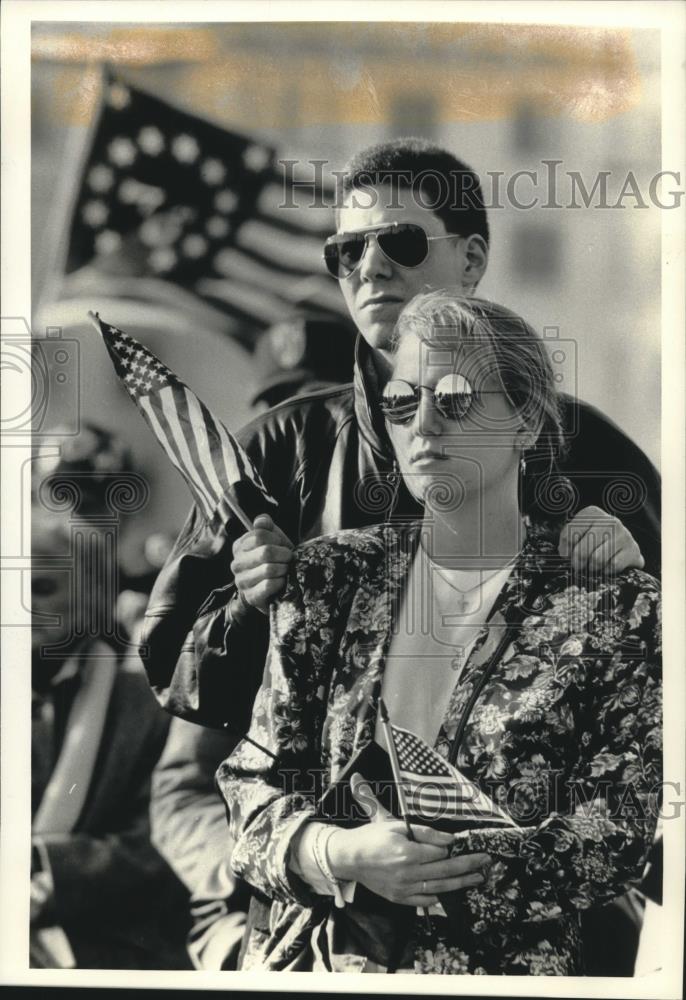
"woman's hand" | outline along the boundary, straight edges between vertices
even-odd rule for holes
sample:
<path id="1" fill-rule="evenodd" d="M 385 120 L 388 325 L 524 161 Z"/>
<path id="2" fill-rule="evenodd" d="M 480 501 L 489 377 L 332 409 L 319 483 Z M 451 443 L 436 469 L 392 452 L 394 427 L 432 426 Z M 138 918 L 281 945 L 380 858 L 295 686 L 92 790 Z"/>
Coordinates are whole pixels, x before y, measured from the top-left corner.
<path id="1" fill-rule="evenodd" d="M 370 824 L 351 830 L 337 830 L 328 843 L 329 862 L 334 876 L 344 881 L 353 880 L 361 883 L 374 892 L 390 901 L 414 907 L 425 907 L 438 903 L 438 894 L 464 889 L 480 884 L 484 877 L 481 870 L 491 862 L 487 854 L 479 854 L 448 857 L 455 837 L 451 834 L 420 825 L 411 825 L 416 842 L 409 840 L 404 822 L 396 819 L 375 799 L 367 783 L 358 773 L 351 777 L 351 786 L 356 799 L 371 820 Z"/>

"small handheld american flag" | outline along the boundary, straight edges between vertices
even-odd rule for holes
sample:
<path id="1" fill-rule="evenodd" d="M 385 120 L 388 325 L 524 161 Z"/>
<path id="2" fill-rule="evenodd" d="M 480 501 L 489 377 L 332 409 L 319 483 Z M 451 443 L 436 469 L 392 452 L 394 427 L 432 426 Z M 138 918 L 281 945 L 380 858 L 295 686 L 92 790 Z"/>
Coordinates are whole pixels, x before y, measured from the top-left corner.
<path id="1" fill-rule="evenodd" d="M 427 821 L 444 819 L 512 826 L 517 825 L 506 812 L 501 809 L 471 781 L 462 774 L 418 736 L 402 728 L 390 725 L 399 767 L 399 774 L 409 816 Z"/>
<path id="2" fill-rule="evenodd" d="M 224 523 L 228 522 L 232 513 L 239 518 L 248 531 L 252 529 L 252 522 L 245 510 L 246 505 L 256 513 L 276 511 L 277 506 L 245 451 L 225 427 L 175 374 L 134 338 L 102 321 L 96 313 L 89 312 L 89 316 L 101 335 L 118 375 L 175 467 L 179 470 L 188 484 L 199 507 L 209 521 L 218 513 Z"/>

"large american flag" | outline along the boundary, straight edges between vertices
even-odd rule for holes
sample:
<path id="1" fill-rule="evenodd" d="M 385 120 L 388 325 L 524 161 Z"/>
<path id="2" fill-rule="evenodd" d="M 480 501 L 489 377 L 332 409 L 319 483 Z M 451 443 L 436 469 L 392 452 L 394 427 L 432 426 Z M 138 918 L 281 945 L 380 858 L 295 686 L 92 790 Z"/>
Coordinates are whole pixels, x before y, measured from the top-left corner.
<path id="1" fill-rule="evenodd" d="M 131 336 L 104 322 L 94 313 L 91 318 L 102 336 L 117 373 L 133 401 L 137 405 L 173 464 L 181 473 L 190 487 L 196 501 L 209 521 L 216 513 L 225 524 L 230 512 L 236 514 L 247 528 L 258 512 L 273 512 L 277 506 L 246 453 L 225 427 L 184 383 L 153 354 Z"/>
<path id="2" fill-rule="evenodd" d="M 408 817 L 426 820 L 446 819 L 485 822 L 500 825 L 516 826 L 513 820 L 473 783 L 468 779 L 417 735 L 405 729 L 391 725 L 400 771 L 400 776 L 407 803 Z"/>
<path id="3" fill-rule="evenodd" d="M 189 314 L 204 327 L 226 332 L 251 343 L 259 331 L 285 319 L 291 312 L 312 311 L 346 323 L 350 322 L 340 290 L 323 267 L 322 242 L 335 228 L 332 206 L 335 188 L 318 167 L 295 160 L 278 161 L 274 148 L 255 137 L 239 134 L 196 116 L 134 86 L 108 69 L 103 76 L 101 107 L 79 159 L 67 164 L 71 190 L 57 200 L 69 205 L 62 218 L 51 229 L 66 236 L 53 250 L 52 274 L 42 297 L 40 315 L 50 325 L 79 325 L 86 310 L 108 298 L 117 301 L 119 312 L 138 320 L 155 319 L 154 306 L 162 304 L 188 328 Z"/>

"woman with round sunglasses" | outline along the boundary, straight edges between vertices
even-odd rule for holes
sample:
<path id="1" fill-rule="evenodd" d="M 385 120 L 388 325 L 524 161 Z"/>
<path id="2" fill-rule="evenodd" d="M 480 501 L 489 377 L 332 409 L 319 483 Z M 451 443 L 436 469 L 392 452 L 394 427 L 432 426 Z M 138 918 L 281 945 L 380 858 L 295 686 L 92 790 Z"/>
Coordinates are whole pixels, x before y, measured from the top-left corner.
<path id="1" fill-rule="evenodd" d="M 578 581 L 556 551 L 561 523 L 539 521 L 522 485 L 527 456 L 543 451 L 551 473 L 537 488 L 563 491 L 565 482 L 552 479 L 561 436 L 554 379 L 543 345 L 528 323 L 499 306 L 444 290 L 420 295 L 400 315 L 390 377 L 380 400 L 400 471 L 425 510 L 423 520 L 348 531 L 307 542 L 296 548 L 284 596 L 271 610 L 271 646 L 249 733 L 216 774 L 235 838 L 231 867 L 272 902 L 268 930 L 253 928 L 244 949 L 243 969 L 542 975 L 583 975 L 580 913 L 620 895 L 640 877 L 654 835 L 660 767 L 661 685 L 658 584 L 640 569 Z M 403 764 L 415 787 L 407 823 L 389 813 L 355 767 L 374 743 L 390 751 L 380 706 L 384 705 L 399 738 L 423 749 Z M 356 825 L 341 826 L 318 806 L 316 776 L 329 793 L 351 769 L 350 786 L 359 811 Z M 427 822 L 427 799 L 439 789 L 440 804 L 435 823 Z"/>

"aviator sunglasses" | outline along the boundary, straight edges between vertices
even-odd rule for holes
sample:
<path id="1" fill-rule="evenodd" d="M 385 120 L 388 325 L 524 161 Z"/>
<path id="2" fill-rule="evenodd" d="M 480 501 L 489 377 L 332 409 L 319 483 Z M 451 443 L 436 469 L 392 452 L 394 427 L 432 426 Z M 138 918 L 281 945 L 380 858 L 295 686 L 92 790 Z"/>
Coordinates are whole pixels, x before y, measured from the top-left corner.
<path id="1" fill-rule="evenodd" d="M 465 376 L 455 373 L 442 377 L 433 389 L 427 386 L 412 384 L 403 380 L 395 379 L 388 382 L 383 391 L 380 401 L 380 407 L 384 416 L 390 423 L 397 424 L 409 423 L 413 418 L 419 406 L 421 389 L 432 394 L 435 408 L 444 418 L 455 420 L 463 419 L 469 412 L 476 400 L 483 394 L 502 394 L 500 390 L 482 390 L 477 393 Z"/>
<path id="2" fill-rule="evenodd" d="M 460 238 L 460 234 L 454 233 L 438 236 L 428 236 L 420 225 L 413 223 L 402 223 L 396 222 L 372 227 L 355 232 L 334 234 L 325 241 L 323 256 L 327 269 L 334 278 L 343 279 L 350 276 L 362 259 L 369 240 L 373 236 L 385 257 L 394 264 L 408 268 L 420 266 L 428 256 L 430 242 L 448 239 Z"/>

